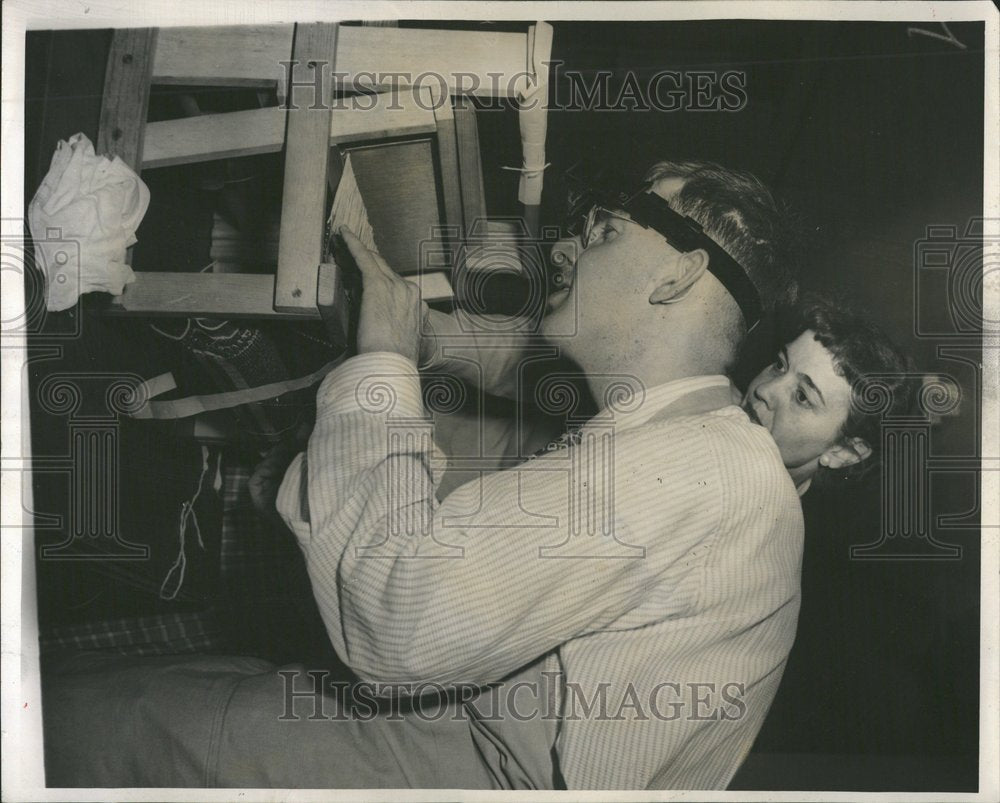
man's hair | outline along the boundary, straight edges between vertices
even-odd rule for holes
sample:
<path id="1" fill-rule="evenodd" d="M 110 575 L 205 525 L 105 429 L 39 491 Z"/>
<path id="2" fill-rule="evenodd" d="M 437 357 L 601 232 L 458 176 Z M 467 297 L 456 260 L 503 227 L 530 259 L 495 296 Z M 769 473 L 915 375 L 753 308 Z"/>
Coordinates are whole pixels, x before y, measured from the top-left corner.
<path id="1" fill-rule="evenodd" d="M 846 420 L 841 429 L 841 440 L 860 437 L 872 448 L 872 455 L 867 459 L 836 473 L 846 477 L 857 478 L 867 473 L 879 463 L 881 442 L 881 423 L 884 416 L 898 417 L 909 414 L 914 406 L 920 381 L 912 360 L 876 325 L 862 311 L 855 301 L 845 296 L 825 297 L 811 292 L 796 305 L 780 313 L 782 341 L 787 344 L 807 331 L 812 331 L 816 340 L 831 353 L 836 371 L 851 385 L 851 406 Z"/>
<path id="2" fill-rule="evenodd" d="M 783 305 L 793 304 L 797 300 L 796 255 L 798 243 L 786 209 L 776 201 L 770 190 L 754 175 L 748 172 L 728 169 L 714 163 L 699 161 L 660 161 L 646 172 L 645 180 L 653 182 L 668 178 L 684 178 L 683 187 L 669 201 L 674 211 L 690 217 L 700 224 L 706 233 L 742 266 L 757 289 L 766 315 Z M 730 334 L 737 344 L 746 332 L 742 316 L 736 313 Z"/>

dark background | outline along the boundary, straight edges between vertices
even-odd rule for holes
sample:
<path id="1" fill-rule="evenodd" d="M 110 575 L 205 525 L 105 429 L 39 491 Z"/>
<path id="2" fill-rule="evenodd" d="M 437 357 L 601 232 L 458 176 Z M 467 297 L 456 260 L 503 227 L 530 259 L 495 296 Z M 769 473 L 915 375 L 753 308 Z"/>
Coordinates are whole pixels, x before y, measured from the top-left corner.
<path id="1" fill-rule="evenodd" d="M 909 348 L 921 369 L 952 375 L 964 392 L 960 415 L 944 419 L 933 431 L 932 455 L 978 456 L 979 384 L 973 365 L 940 355 L 938 348 L 961 341 L 972 364 L 978 363 L 977 338 L 922 337 L 914 309 L 915 284 L 928 278 L 915 268 L 914 247 L 930 225 L 951 224 L 960 232 L 982 211 L 983 97 L 983 24 L 953 23 L 950 30 L 966 48 L 908 31 L 907 23 L 709 21 L 633 24 L 558 23 L 552 56 L 585 76 L 610 69 L 611 98 L 628 69 L 645 78 L 660 70 L 738 70 L 746 74 L 747 107 L 735 112 L 557 111 L 550 112 L 547 188 L 558 187 L 558 173 L 579 162 L 634 174 L 656 158 L 704 158 L 753 171 L 794 207 L 808 236 L 806 286 L 851 289 L 897 341 Z M 968 472 L 931 477 L 931 511 L 936 515 L 968 512 L 963 528 L 933 530 L 938 539 L 963 546 L 961 559 L 946 561 L 851 561 L 849 547 L 876 541 L 882 528 L 878 477 L 859 488 L 814 489 L 804 499 L 806 523 L 802 610 L 797 640 L 771 713 L 733 789 L 971 790 L 977 783 L 979 656 L 978 476 Z M 25 173 L 28 201 L 44 175 L 57 140 L 83 130 L 95 142 L 109 32 L 35 32 L 27 36 Z M 165 433 L 139 429 L 123 433 L 123 529 L 128 538 L 154 545 L 154 557 L 168 566 L 177 547 L 174 512 L 199 461 L 196 448 Z M 148 583 L 110 582 L 100 566 L 42 564 L 39 579 L 42 626 L 163 608 Z M 143 341 L 124 336 L 120 324 L 87 319 L 83 337 L 65 346 L 62 358 L 35 364 L 33 381 L 51 370 L 149 370 L 159 356 Z M 516 176 L 500 166 L 521 163 L 516 116 L 510 110 L 479 113 L 488 207 L 492 215 L 515 213 Z M 54 454 L 65 448 L 65 430 L 35 410 L 33 414 L 34 455 Z M 932 288 L 935 326 L 948 327 L 949 300 L 941 282 Z M 38 510 L 59 510 L 65 492 L 35 483 Z M 188 268 L 198 266 L 183 228 L 169 245 Z M 178 214 L 192 214 L 193 204 L 176 202 Z M 935 22 L 913 25 L 945 35 Z M 198 595 L 175 604 L 198 605 Z"/>

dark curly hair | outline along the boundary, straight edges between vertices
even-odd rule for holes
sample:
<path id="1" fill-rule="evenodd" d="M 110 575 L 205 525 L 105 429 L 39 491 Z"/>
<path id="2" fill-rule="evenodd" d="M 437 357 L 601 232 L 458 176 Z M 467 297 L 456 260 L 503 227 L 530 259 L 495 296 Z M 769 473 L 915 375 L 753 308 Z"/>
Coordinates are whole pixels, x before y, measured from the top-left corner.
<path id="1" fill-rule="evenodd" d="M 843 295 L 827 296 L 811 293 L 804 296 L 798 304 L 780 311 L 778 317 L 782 343 L 788 343 L 807 331 L 813 332 L 815 339 L 832 354 L 836 371 L 850 384 L 852 391 L 851 408 L 841 430 L 842 439 L 861 438 L 870 446 L 873 454 L 866 460 L 842 470 L 823 469 L 816 478 L 834 474 L 856 479 L 870 472 L 881 460 L 881 424 L 884 417 L 906 416 L 913 412 L 921 379 L 912 360 L 864 312 L 855 300 Z M 885 402 L 872 405 L 865 388 L 876 391 Z"/>

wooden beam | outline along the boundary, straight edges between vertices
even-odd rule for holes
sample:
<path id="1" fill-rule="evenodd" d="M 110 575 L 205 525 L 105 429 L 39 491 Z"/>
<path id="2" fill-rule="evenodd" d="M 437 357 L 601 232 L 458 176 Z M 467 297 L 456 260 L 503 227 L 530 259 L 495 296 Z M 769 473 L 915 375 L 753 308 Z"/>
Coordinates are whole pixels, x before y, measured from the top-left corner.
<path id="1" fill-rule="evenodd" d="M 158 47 L 153 69 L 153 82 L 159 84 L 220 85 L 233 86 L 271 86 L 285 79 L 285 68 L 281 63 L 291 60 L 294 25 L 264 26 L 220 26 L 160 28 Z"/>
<path id="2" fill-rule="evenodd" d="M 106 69 L 96 152 L 109 158 L 119 157 L 133 169 L 138 170 L 142 162 L 142 149 L 147 115 L 151 73 L 156 43 L 156 29 L 122 29 L 114 32 Z"/>
<path id="3" fill-rule="evenodd" d="M 272 303 L 275 277 L 267 274 L 137 272 L 135 281 L 127 285 L 123 294 L 112 299 L 106 314 L 130 316 L 242 318 L 299 320 L 320 318 L 319 310 L 289 313 L 274 310 Z M 421 275 L 419 282 L 424 300 L 430 302 L 447 300 L 453 297 L 451 285 L 444 273 Z M 328 274 L 322 278 L 328 289 L 332 277 Z M 331 298 L 332 290 L 327 289 L 326 296 Z M 314 273 L 314 285 L 318 280 L 318 275 Z"/>
<path id="4" fill-rule="evenodd" d="M 464 226 L 459 166 L 454 116 L 450 98 L 439 101 L 435 91 L 435 116 L 437 124 L 437 143 L 444 205 L 445 225 L 458 232 L 457 240 L 461 240 Z M 457 246 L 457 242 L 453 242 L 452 246 Z"/>
<path id="5" fill-rule="evenodd" d="M 331 141 L 340 144 L 359 141 L 435 133 L 437 125 L 433 108 L 433 95 L 429 87 L 422 87 L 370 95 L 361 95 L 335 101 L 331 124 Z"/>
<path id="6" fill-rule="evenodd" d="M 481 97 L 512 97 L 515 93 L 517 77 L 524 74 L 527 67 L 527 34 L 478 31 L 367 27 L 342 27 L 338 53 L 337 71 L 347 73 L 346 83 L 384 85 L 396 82 L 401 86 L 414 84 L 439 87 L 443 78 L 449 94 L 471 94 Z M 498 80 L 488 73 L 499 73 L 503 77 Z M 374 77 L 361 73 L 376 73 Z"/>
<path id="7" fill-rule="evenodd" d="M 343 26 L 337 48 L 336 70 L 347 74 L 347 84 L 410 86 L 420 78 L 424 86 L 441 86 L 437 76 L 441 76 L 450 94 L 471 94 L 482 97 L 513 97 L 516 78 L 526 72 L 527 33 Z M 250 86 L 268 86 L 285 80 L 285 66 L 292 51 L 293 26 L 289 25 L 266 26 L 186 27 L 161 29 L 161 43 L 153 69 L 154 83 L 172 84 Z M 332 62 L 333 50 L 321 57 Z M 501 74 L 500 80 L 489 73 Z"/>
<path id="8" fill-rule="evenodd" d="M 477 220 L 484 235 L 486 230 L 486 208 L 481 156 L 475 108 L 469 98 L 459 97 L 454 99 L 454 115 L 456 142 L 464 221 L 464 237 L 470 237 Z"/>
<path id="9" fill-rule="evenodd" d="M 316 314 L 316 273 L 323 258 L 323 244 L 327 191 L 327 169 L 331 123 L 332 80 L 324 80 L 319 89 L 300 87 L 295 92 L 289 91 L 287 132 L 285 140 L 285 160 L 278 262 L 275 286 L 274 306 L 277 311 Z M 333 62 L 337 48 L 338 26 L 334 24 L 316 23 L 297 26 L 293 55 L 295 80 L 302 82 L 312 78 L 315 70 L 329 78 L 329 67 L 322 62 Z"/>
<path id="10" fill-rule="evenodd" d="M 211 114 L 152 123 L 146 126 L 142 168 L 147 169 L 219 159 L 277 152 L 281 150 L 284 140 L 285 112 L 276 107 L 218 114 Z"/>
<path id="11" fill-rule="evenodd" d="M 112 159 L 117 156 L 136 172 L 140 172 L 150 89 L 150 79 L 157 38 L 156 28 L 118 30 L 114 32 L 106 66 L 105 77 L 96 149 L 97 153 Z M 134 251 L 130 246 L 126 249 L 125 263 L 131 265 Z"/>
<path id="12" fill-rule="evenodd" d="M 285 111 L 277 106 L 259 109 L 197 116 L 151 123 L 146 126 L 142 163 L 144 169 L 277 152 L 283 147 L 285 134 Z M 436 132 L 436 123 L 430 103 L 431 91 L 424 87 L 418 100 L 410 89 L 391 98 L 389 93 L 372 96 L 357 96 L 334 102 L 330 134 L 330 144 L 429 134 Z"/>
<path id="13" fill-rule="evenodd" d="M 126 286 L 123 294 L 114 298 L 108 312 L 112 314 L 172 316 L 198 316 L 226 318 L 302 318 L 300 314 L 283 314 L 273 309 L 274 276 L 265 274 L 137 272 L 135 281 Z"/>

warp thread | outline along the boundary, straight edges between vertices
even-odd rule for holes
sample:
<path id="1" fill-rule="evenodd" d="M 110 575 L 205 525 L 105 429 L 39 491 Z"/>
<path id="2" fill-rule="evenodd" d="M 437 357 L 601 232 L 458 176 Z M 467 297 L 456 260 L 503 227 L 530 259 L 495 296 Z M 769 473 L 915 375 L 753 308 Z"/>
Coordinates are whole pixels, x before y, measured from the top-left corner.
<path id="1" fill-rule="evenodd" d="M 196 489 L 191 499 L 182 503 L 179 524 L 179 550 L 176 559 L 162 582 L 159 593 L 160 598 L 167 601 L 174 600 L 182 588 L 186 572 L 187 557 L 186 552 L 186 535 L 188 524 L 192 524 L 200 546 L 203 551 L 205 547 L 198 521 L 195 505 L 202 491 L 205 477 L 209 472 L 210 451 L 207 445 L 201 444 L 202 465 Z M 221 459 L 221 449 L 216 455 L 216 462 L 212 489 L 217 492 L 222 488 Z M 169 581 L 177 573 L 176 585 L 170 593 L 166 591 Z"/>

